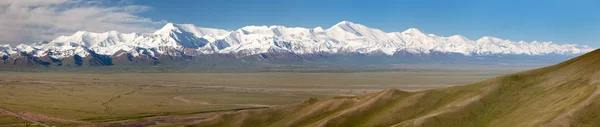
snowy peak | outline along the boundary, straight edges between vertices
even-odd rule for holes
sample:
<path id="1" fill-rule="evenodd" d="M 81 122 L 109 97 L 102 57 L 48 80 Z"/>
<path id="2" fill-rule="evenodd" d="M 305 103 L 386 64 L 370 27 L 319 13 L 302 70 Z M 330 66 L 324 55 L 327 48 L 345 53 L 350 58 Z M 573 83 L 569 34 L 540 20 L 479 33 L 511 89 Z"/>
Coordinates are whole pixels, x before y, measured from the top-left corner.
<path id="1" fill-rule="evenodd" d="M 350 27 L 350 28 L 354 27 L 358 27 L 359 25 L 361 26 L 363 25 L 353 23 L 353 22 L 346 21 L 342 21 L 332 26 L 331 28 L 340 27 Z"/>
<path id="2" fill-rule="evenodd" d="M 484 43 L 492 43 L 501 42 L 505 40 L 498 38 L 489 36 L 485 36 L 477 40 L 477 42 Z"/>
<path id="3" fill-rule="evenodd" d="M 362 25 L 353 23 L 348 21 L 343 21 L 336 24 L 330 28 L 328 29 L 330 30 L 341 29 L 343 31 L 354 34 L 357 36 L 363 36 L 361 32 L 363 32 L 367 29 L 371 29 L 367 27 Z"/>
<path id="4" fill-rule="evenodd" d="M 163 49 L 167 47 L 176 49 L 187 48 L 191 48 L 199 51 L 202 47 L 209 46 L 205 48 L 213 48 L 213 43 L 220 39 L 227 37 L 231 32 L 226 30 L 210 28 L 206 28 L 198 27 L 192 24 L 178 24 L 168 23 L 160 29 L 156 31 L 150 36 L 143 38 L 135 39 L 137 40 L 133 42 L 138 45 L 131 45 L 134 47 L 142 48 L 159 49 Z M 154 50 L 160 53 L 165 51 L 161 50 Z"/>
<path id="5" fill-rule="evenodd" d="M 449 38 L 456 40 L 470 40 L 464 36 L 460 35 L 454 35 L 449 37 Z"/>
<path id="6" fill-rule="evenodd" d="M 174 26 L 176 25 L 172 23 L 168 23 L 166 24 L 160 29 L 154 32 L 154 34 L 170 34 L 171 32 L 175 32 L 179 31 L 179 32 L 181 31 L 177 28 L 179 27 Z"/>
<path id="7" fill-rule="evenodd" d="M 199 37 L 201 37 L 205 36 L 205 35 L 218 37 L 219 36 L 223 36 L 229 33 L 229 31 L 220 29 L 198 27 L 192 24 L 178 24 L 168 23 L 160 29 L 155 32 L 154 34 L 169 34 L 173 32 L 180 33 L 186 32 L 191 33 Z"/>
<path id="8" fill-rule="evenodd" d="M 198 27 L 192 24 L 179 24 L 167 23 L 160 29 L 151 34 L 141 34 L 135 33 L 125 34 L 114 31 L 110 31 L 103 33 L 98 33 L 79 31 L 70 36 L 61 36 L 49 42 L 37 43 L 31 45 L 3 46 L 0 50 L 3 55 L 19 52 L 27 52 L 39 56 L 50 55 L 55 58 L 62 58 L 77 55 L 83 56 L 88 55 L 87 50 L 103 55 L 112 55 L 118 52 L 136 54 L 154 54 L 152 55 L 179 52 L 192 56 L 202 54 L 233 54 L 244 56 L 266 53 L 274 53 L 285 52 L 297 54 L 316 54 L 320 53 L 337 54 L 348 53 L 393 55 L 399 52 L 407 52 L 415 54 L 429 54 L 430 52 L 455 53 L 466 55 L 535 55 L 558 54 L 581 54 L 594 50 L 590 47 L 571 44 L 557 44 L 549 42 L 515 42 L 494 37 L 486 36 L 474 41 L 460 35 L 445 37 L 427 33 L 415 28 L 410 28 L 402 32 L 388 32 L 347 21 L 342 21 L 327 29 L 317 27 L 312 29 L 299 27 L 271 26 L 248 26 L 232 31 L 220 29 Z M 81 49 L 82 45 L 86 50 Z"/>
<path id="9" fill-rule="evenodd" d="M 107 47 L 116 45 L 119 43 L 127 43 L 131 42 L 138 37 L 142 35 L 141 34 L 135 33 L 125 34 L 115 31 L 111 31 L 103 33 L 96 33 L 83 31 L 79 31 L 74 34 L 70 36 L 62 36 L 55 39 L 45 44 L 37 44 L 37 46 L 52 46 L 50 45 L 58 46 L 67 45 L 71 43 L 74 43 L 80 45 L 91 47 Z"/>
<path id="10" fill-rule="evenodd" d="M 322 32 L 325 30 L 321 27 L 317 27 L 313 29 L 313 31 L 318 32 Z"/>
<path id="11" fill-rule="evenodd" d="M 426 36 L 426 34 L 418 29 L 416 28 L 410 28 L 400 33 L 404 34 L 403 35 L 420 36 Z"/>
<path id="12" fill-rule="evenodd" d="M 333 26 L 347 25 L 350 24 L 355 24 L 349 21 L 341 21 L 337 23 Z"/>
<path id="13" fill-rule="evenodd" d="M 21 45 L 18 45 L 15 47 L 16 51 L 21 52 L 27 52 L 25 53 L 33 52 L 35 49 L 31 46 L 23 44 L 19 44 Z"/>

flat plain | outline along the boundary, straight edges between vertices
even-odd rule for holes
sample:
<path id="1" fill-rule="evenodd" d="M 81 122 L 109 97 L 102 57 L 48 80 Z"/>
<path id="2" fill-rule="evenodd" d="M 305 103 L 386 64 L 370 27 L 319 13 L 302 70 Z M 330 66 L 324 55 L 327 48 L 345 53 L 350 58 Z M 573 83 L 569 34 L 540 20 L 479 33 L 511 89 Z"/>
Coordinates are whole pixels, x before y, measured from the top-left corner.
<path id="1" fill-rule="evenodd" d="M 15 116 L 4 113 L 0 114 L 0 125 L 13 125 L 17 126 L 30 123 L 32 121 L 54 126 L 78 126 L 97 125 L 102 126 L 136 124 L 148 125 L 153 124 L 159 119 L 164 122 L 184 122 L 202 119 L 212 114 L 222 112 L 269 107 L 292 104 L 311 98 L 327 98 L 337 96 L 352 96 L 375 92 L 387 89 L 397 89 L 409 91 L 415 91 L 469 84 L 490 78 L 523 70 L 514 68 L 480 68 L 476 69 L 441 69 L 429 70 L 425 69 L 396 71 L 368 72 L 346 72 L 342 73 L 322 72 L 299 73 L 295 72 L 256 72 L 234 73 L 98 73 L 56 72 L 0 72 L 0 108 L 19 116 Z"/>

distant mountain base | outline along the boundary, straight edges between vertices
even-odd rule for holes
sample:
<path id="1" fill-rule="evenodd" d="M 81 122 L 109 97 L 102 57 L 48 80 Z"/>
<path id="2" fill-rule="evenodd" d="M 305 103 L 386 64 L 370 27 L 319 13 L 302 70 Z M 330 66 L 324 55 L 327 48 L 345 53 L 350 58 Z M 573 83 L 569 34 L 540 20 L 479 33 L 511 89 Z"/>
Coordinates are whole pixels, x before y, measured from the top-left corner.
<path id="1" fill-rule="evenodd" d="M 52 67 L 86 67 L 109 66 L 135 66 L 182 67 L 227 68 L 266 68 L 289 67 L 321 67 L 325 66 L 336 67 L 346 66 L 350 67 L 355 66 L 375 66 L 405 64 L 434 64 L 457 65 L 511 65 L 534 64 L 549 65 L 574 57 L 570 55 L 546 55 L 542 56 L 520 55 L 501 55 L 479 56 L 467 56 L 460 54 L 433 52 L 429 54 L 419 54 L 407 52 L 398 52 L 393 55 L 377 54 L 364 54 L 356 53 L 334 54 L 327 53 L 309 54 L 298 54 L 282 52 L 274 53 L 262 53 L 254 55 L 226 54 L 199 54 L 189 55 L 182 52 L 170 52 L 163 54 L 139 54 L 135 55 L 127 52 L 122 52 L 111 56 L 98 54 L 90 50 L 88 56 L 81 56 L 77 55 L 59 59 L 46 56 L 40 57 L 36 57 L 30 54 L 26 53 L 15 54 L 10 56 L 6 55 L 2 57 L 0 66 L 11 67 L 29 67 L 33 66 Z"/>

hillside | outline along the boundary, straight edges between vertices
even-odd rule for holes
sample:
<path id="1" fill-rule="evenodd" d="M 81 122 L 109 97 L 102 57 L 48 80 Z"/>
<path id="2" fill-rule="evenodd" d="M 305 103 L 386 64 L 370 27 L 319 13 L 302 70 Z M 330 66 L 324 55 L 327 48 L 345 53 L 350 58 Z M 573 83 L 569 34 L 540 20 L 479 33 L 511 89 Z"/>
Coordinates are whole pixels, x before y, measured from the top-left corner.
<path id="1" fill-rule="evenodd" d="M 390 90 L 354 97 L 337 97 L 325 99 L 317 99 L 313 98 L 297 104 L 266 109 L 239 112 L 219 115 L 196 123 L 191 126 L 254 126 L 258 127 L 267 126 L 277 127 L 288 126 L 399 126 L 407 127 L 418 126 L 435 127 L 433 126 L 476 127 L 486 126 L 505 127 L 553 126 L 600 126 L 600 96 L 599 82 L 600 72 L 600 49 L 556 65 L 499 77 L 468 85 L 414 92 L 409 92 L 397 90 Z"/>

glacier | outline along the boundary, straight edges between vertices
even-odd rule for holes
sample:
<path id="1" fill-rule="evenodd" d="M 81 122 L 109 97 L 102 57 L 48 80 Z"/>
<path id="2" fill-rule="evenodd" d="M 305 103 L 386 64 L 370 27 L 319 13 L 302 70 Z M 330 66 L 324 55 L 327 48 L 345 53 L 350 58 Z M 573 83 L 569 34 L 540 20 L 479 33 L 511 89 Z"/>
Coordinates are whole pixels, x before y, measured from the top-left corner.
<path id="1" fill-rule="evenodd" d="M 394 55 L 399 52 L 406 52 L 426 55 L 433 52 L 460 54 L 467 56 L 512 55 L 548 55 L 553 54 L 564 55 L 581 54 L 595 50 L 591 47 L 572 44 L 557 44 L 550 42 L 530 42 L 506 40 L 489 36 L 486 36 L 476 40 L 472 40 L 460 35 L 446 37 L 425 33 L 415 28 L 410 28 L 402 32 L 386 32 L 348 21 L 342 21 L 326 29 L 321 27 L 311 28 L 276 26 L 248 26 L 233 30 L 228 30 L 198 27 L 192 24 L 178 24 L 168 23 L 163 27 L 153 33 L 122 33 L 115 31 L 110 31 L 103 33 L 98 33 L 79 31 L 69 36 L 61 36 L 51 41 L 44 41 L 31 44 L 23 44 L 15 46 L 7 45 L 0 45 L 0 56 L 9 57 L 20 54 L 30 54 L 36 57 L 50 57 L 56 59 L 71 57 L 76 55 L 84 57 L 90 55 L 90 52 L 103 55 L 112 56 L 127 53 L 134 57 L 145 54 L 152 56 L 175 51 L 180 52 L 188 56 L 195 56 L 203 54 L 234 54 L 238 57 L 267 53 L 320 54 L 318 53 L 339 54 L 349 53 Z"/>

